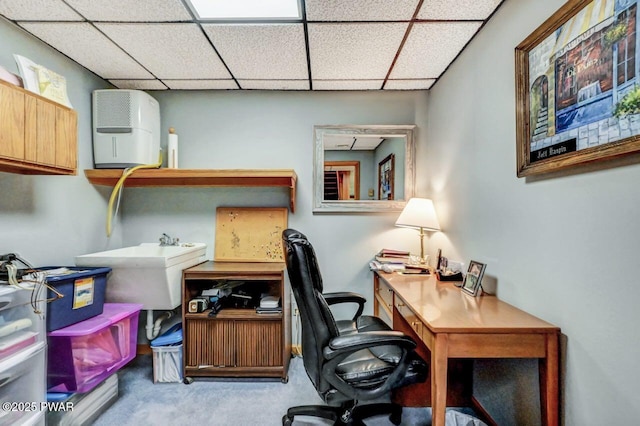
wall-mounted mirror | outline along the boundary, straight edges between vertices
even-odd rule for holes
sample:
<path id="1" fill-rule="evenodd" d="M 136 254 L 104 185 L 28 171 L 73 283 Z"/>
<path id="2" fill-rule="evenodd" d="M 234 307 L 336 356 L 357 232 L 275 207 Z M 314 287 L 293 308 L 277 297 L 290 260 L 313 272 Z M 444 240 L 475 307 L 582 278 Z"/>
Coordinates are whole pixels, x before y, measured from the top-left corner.
<path id="1" fill-rule="evenodd" d="M 371 212 L 400 211 L 414 194 L 415 166 L 414 125 L 326 125 L 314 127 L 314 213 L 351 212 Z"/>

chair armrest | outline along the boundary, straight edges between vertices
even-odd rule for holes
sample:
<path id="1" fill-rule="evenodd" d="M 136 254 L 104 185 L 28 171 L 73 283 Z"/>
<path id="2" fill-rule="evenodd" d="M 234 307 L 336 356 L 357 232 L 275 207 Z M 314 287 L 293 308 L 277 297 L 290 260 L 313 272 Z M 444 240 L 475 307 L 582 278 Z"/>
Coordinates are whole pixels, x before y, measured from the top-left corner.
<path id="1" fill-rule="evenodd" d="M 331 293 L 323 293 L 323 296 L 329 306 L 332 305 L 342 303 L 354 303 L 358 304 L 358 308 L 353 318 L 354 321 L 363 314 L 364 306 L 365 302 L 366 304 L 366 299 L 361 295 L 357 293 L 351 292 L 333 292 Z"/>
<path id="2" fill-rule="evenodd" d="M 413 339 L 399 331 L 370 331 L 349 335 L 336 337 L 329 342 L 328 346 L 324 348 L 323 353 L 325 359 L 330 360 L 341 355 L 348 355 L 360 350 L 377 346 L 398 346 L 406 351 L 415 349 L 416 344 Z"/>

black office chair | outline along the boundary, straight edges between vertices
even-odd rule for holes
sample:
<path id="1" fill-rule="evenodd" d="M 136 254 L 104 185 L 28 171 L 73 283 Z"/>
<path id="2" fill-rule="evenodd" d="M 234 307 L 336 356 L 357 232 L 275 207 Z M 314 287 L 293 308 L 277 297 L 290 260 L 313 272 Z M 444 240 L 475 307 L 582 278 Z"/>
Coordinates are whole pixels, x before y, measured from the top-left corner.
<path id="1" fill-rule="evenodd" d="M 311 416 L 332 420 L 337 425 L 364 425 L 362 420 L 374 416 L 389 413 L 391 422 L 397 425 L 401 422 L 402 407 L 389 402 L 359 405 L 359 401 L 379 400 L 390 396 L 391 390 L 426 380 L 428 369 L 426 364 L 414 351 L 416 344 L 410 337 L 391 329 L 379 318 L 360 316 L 364 304 L 359 306 L 359 312 L 353 320 L 336 323 L 329 307 L 329 303 L 322 293 L 323 285 L 313 247 L 302 233 L 288 228 L 282 234 L 287 268 L 292 289 L 296 300 L 302 323 L 302 352 L 305 369 L 316 390 L 327 405 L 291 407 L 283 418 L 283 426 L 291 425 L 295 416 Z M 353 293 L 335 293 L 329 298 L 334 302 L 355 300 Z"/>

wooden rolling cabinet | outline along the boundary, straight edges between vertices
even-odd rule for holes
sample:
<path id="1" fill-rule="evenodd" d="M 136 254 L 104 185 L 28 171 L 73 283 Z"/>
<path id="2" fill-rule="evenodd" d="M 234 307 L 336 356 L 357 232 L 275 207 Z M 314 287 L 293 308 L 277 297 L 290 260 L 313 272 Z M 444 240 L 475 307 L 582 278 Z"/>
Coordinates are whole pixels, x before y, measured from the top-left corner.
<path id="1" fill-rule="evenodd" d="M 288 382 L 288 370 L 291 353 L 291 328 L 290 291 L 284 277 L 285 267 L 284 263 L 234 263 L 209 261 L 187 269 L 183 273 L 183 357 L 185 382 L 189 382 L 193 377 L 268 377 L 279 378 L 284 382 Z M 210 316 L 210 308 L 200 313 L 190 313 L 188 309 L 189 301 L 201 294 L 202 290 L 230 283 L 237 285 L 234 289 L 259 294 L 267 294 L 281 297 L 282 313 L 272 314 L 259 314 L 252 308 L 224 308 L 214 316 Z"/>
<path id="2" fill-rule="evenodd" d="M 76 174 L 77 164 L 77 114 L 74 110 L 6 82 L 0 81 L 0 171 L 28 174 Z"/>

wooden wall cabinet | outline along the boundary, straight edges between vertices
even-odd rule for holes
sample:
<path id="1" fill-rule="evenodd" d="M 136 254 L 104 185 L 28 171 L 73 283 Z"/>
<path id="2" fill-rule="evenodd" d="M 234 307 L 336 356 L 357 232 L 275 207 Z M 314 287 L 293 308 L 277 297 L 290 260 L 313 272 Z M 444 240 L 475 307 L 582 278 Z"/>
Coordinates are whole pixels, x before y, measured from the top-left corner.
<path id="1" fill-rule="evenodd" d="M 190 382 L 195 377 L 266 377 L 279 378 L 285 383 L 288 379 L 288 369 L 291 356 L 291 327 L 290 292 L 284 277 L 285 266 L 281 263 L 233 263 L 209 261 L 183 271 L 183 362 L 185 383 Z M 266 293 L 281 297 L 282 314 L 259 314 L 252 308 L 224 308 L 216 316 L 210 316 L 210 309 L 200 313 L 188 313 L 189 300 L 201 295 L 202 290 L 231 282 L 238 284 L 235 288 L 258 293 Z"/>
<path id="2" fill-rule="evenodd" d="M 71 175 L 76 174 L 77 166 L 77 114 L 74 110 L 9 83 L 0 80 L 0 171 L 27 174 L 61 174 Z"/>

